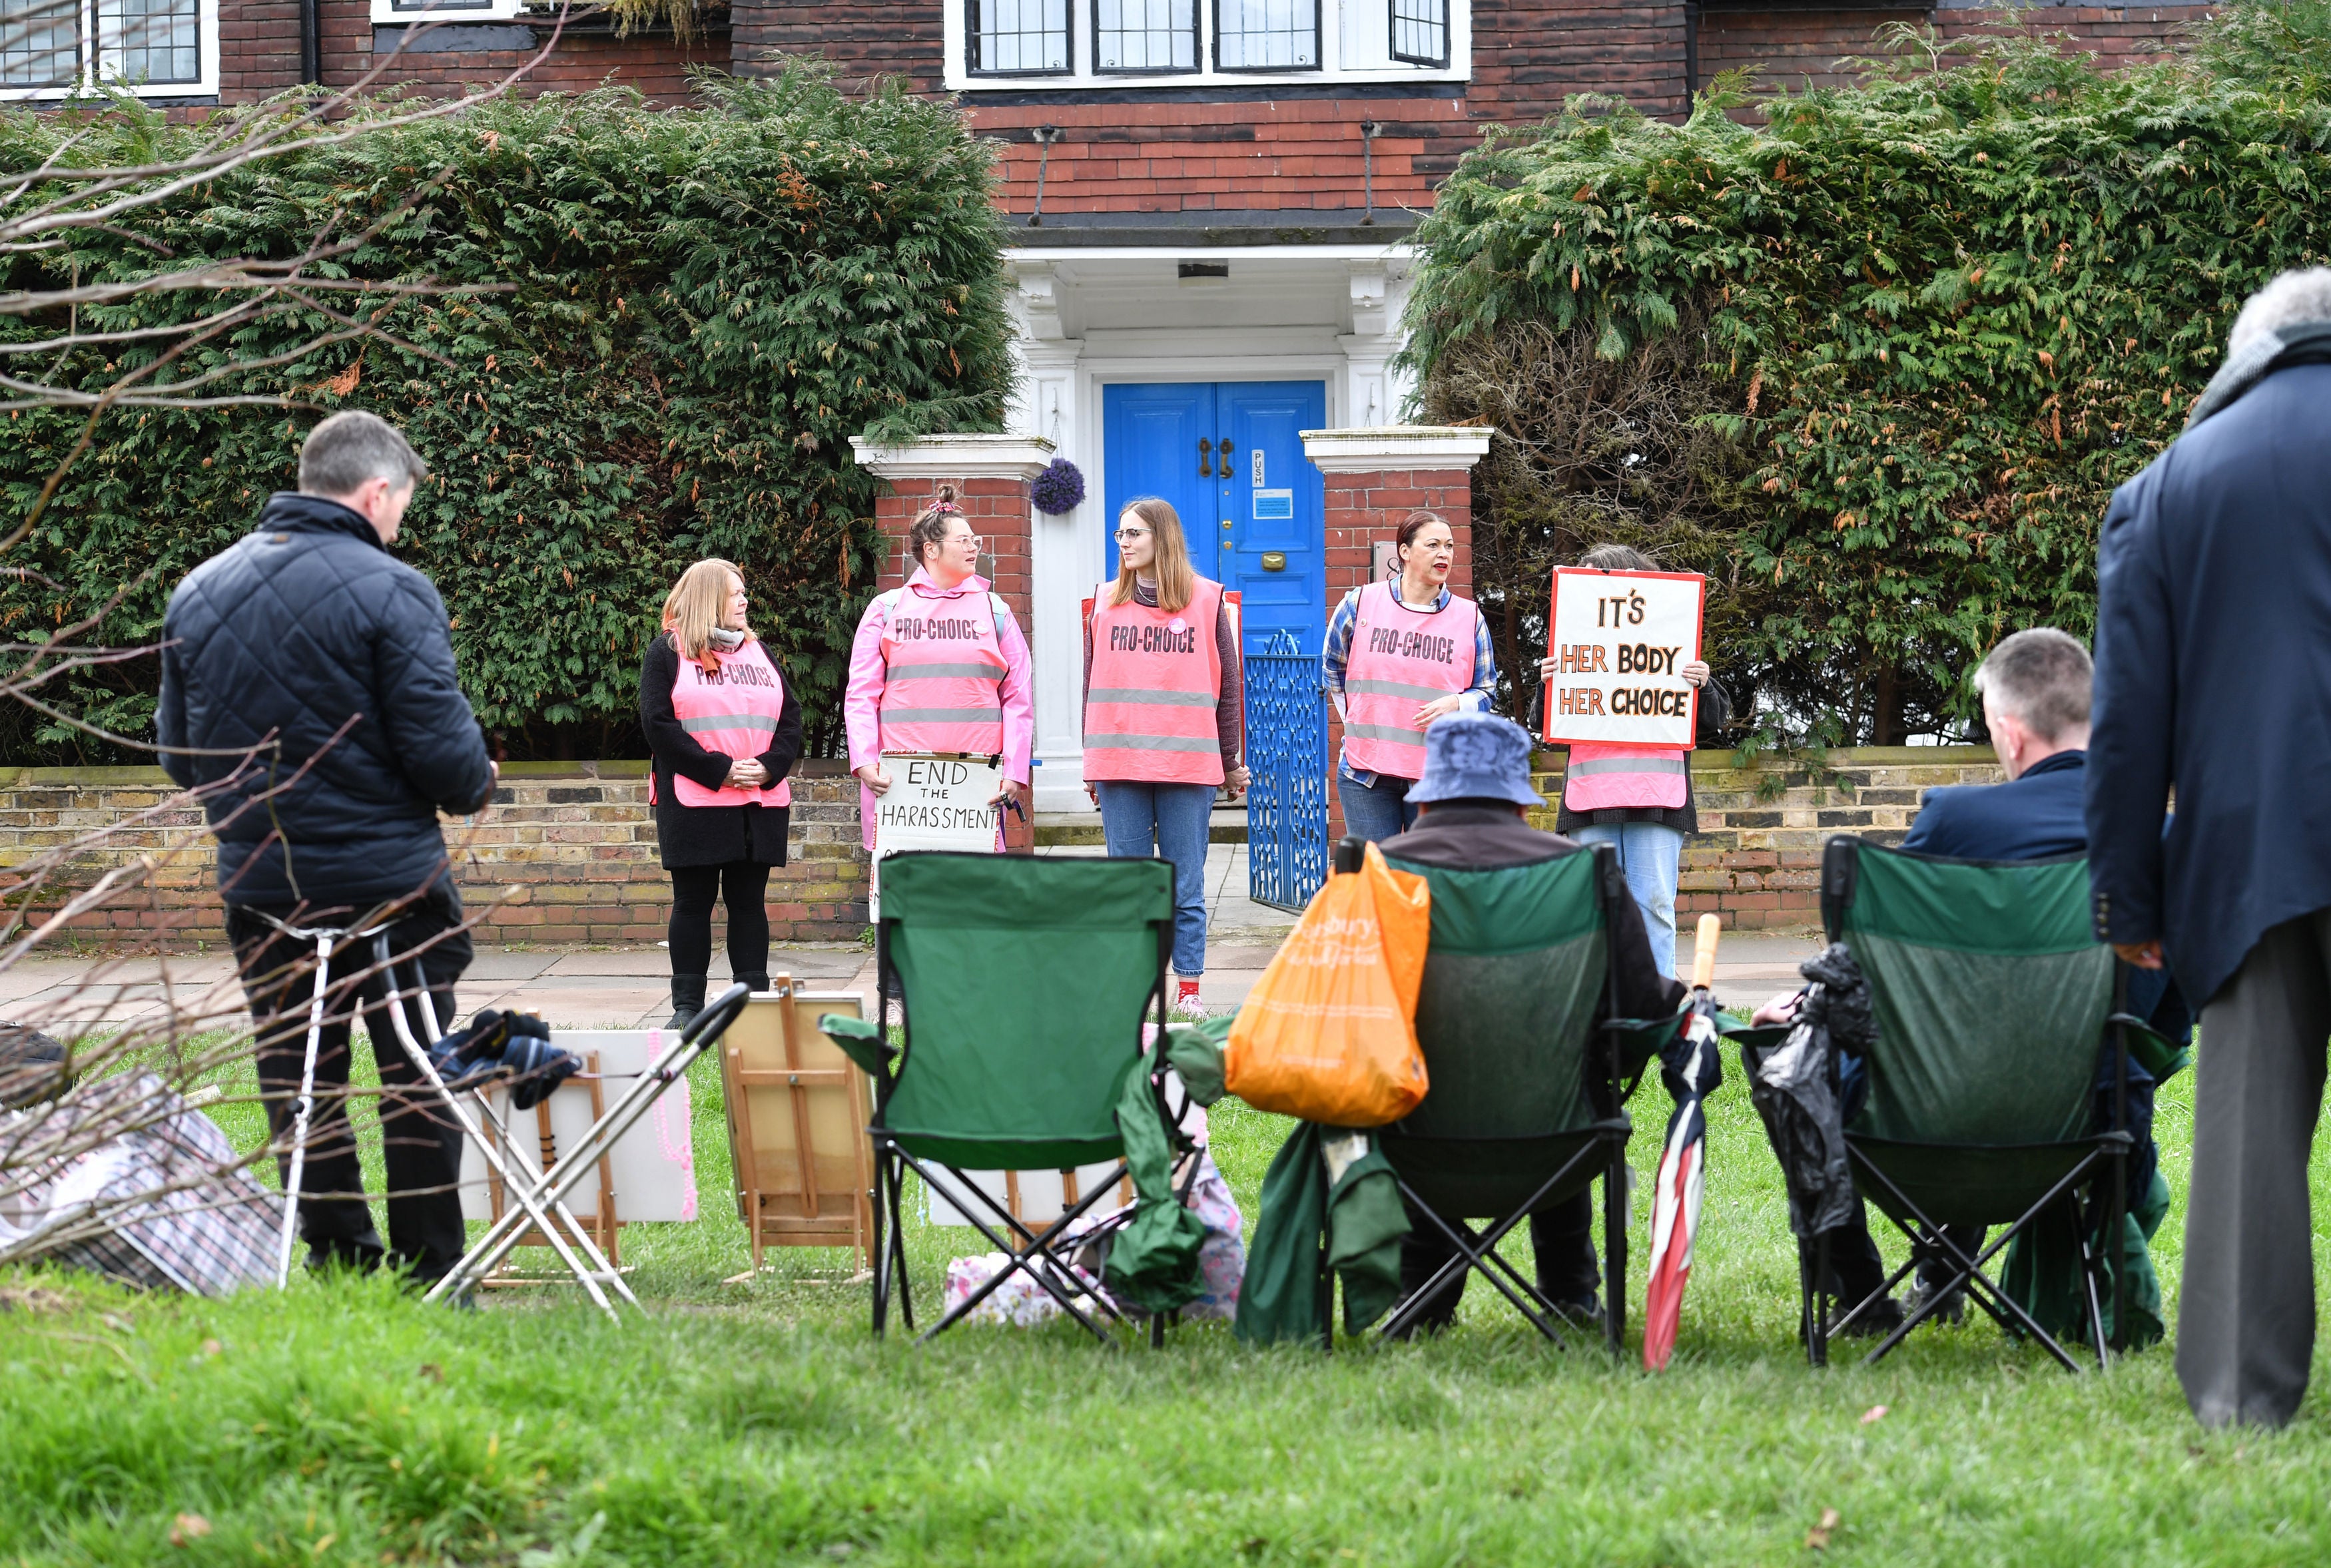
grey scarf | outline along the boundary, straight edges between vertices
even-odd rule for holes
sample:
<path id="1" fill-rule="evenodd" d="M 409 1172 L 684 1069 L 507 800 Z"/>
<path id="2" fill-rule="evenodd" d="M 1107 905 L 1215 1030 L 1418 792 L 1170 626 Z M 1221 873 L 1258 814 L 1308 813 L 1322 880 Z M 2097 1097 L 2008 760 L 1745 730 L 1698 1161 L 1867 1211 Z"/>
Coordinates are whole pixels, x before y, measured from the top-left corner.
<path id="1" fill-rule="evenodd" d="M 2206 386 L 2189 414 L 2187 431 L 2233 404 L 2272 371 L 2295 364 L 2331 362 L 2331 322 L 2317 321 L 2295 324 L 2260 335 L 2228 358 Z"/>
<path id="2" fill-rule="evenodd" d="M 744 632 L 717 626 L 709 629 L 708 636 L 709 645 L 724 652 L 735 651 L 747 638 Z"/>

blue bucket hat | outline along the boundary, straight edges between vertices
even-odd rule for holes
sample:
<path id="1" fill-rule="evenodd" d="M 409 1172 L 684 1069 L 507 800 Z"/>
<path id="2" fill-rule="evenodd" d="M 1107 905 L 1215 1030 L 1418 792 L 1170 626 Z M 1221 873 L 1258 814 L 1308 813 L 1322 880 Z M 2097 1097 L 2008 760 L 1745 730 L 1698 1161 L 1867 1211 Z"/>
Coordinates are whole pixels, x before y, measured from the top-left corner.
<path id="1" fill-rule="evenodd" d="M 1544 799 L 1529 788 L 1532 746 L 1528 734 L 1511 719 L 1476 712 L 1460 712 L 1436 720 L 1425 732 L 1426 764 L 1423 777 L 1407 792 L 1406 800 L 1420 804 L 1461 799 L 1490 800 L 1527 806 L 1544 805 Z"/>

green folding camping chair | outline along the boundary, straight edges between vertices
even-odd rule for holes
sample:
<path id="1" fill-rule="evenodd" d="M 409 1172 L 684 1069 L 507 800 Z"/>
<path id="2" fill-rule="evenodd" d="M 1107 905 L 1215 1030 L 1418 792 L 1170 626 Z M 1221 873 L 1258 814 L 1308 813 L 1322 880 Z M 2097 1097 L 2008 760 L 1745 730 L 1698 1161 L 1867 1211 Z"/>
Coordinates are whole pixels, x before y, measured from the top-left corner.
<path id="1" fill-rule="evenodd" d="M 1893 1290 L 1924 1256 L 1943 1259 L 1952 1277 L 1868 1355 L 1875 1364 L 1959 1289 L 2009 1332 L 2030 1335 L 2069 1370 L 2075 1358 L 1984 1271 L 1984 1265 L 2058 1204 L 2071 1206 L 2090 1341 L 2100 1365 L 2108 1352 L 2099 1291 L 2118 1288 L 2126 1269 L 2105 1269 L 2096 1238 L 2121 1236 L 2127 1201 L 2126 1067 L 2132 1035 L 2151 1033 L 2140 1021 L 2115 1012 L 2115 958 L 2093 936 L 2085 857 L 1991 863 L 1918 855 L 1839 835 L 1826 846 L 1820 899 L 1830 941 L 1846 943 L 1870 984 L 1877 1029 L 1866 1101 L 1844 1129 L 1857 1188 L 1912 1241 L 1912 1256 L 1869 1297 L 1830 1321 L 1824 1257 L 1803 1271 L 1805 1336 L 1812 1364 L 1825 1364 L 1828 1342 Z M 1944 1226 L 2002 1226 L 1973 1257 L 1953 1243 Z M 2100 1053 L 2119 1088 L 2098 1127 L 2096 1104 Z"/>
<path id="2" fill-rule="evenodd" d="M 1111 1335 L 1095 1316 L 1121 1322 L 1117 1307 L 1071 1269 L 1068 1253 L 1094 1240 L 1090 1228 L 1070 1239 L 1069 1227 L 1117 1189 L 1125 1166 L 1087 1190 L 1040 1231 L 963 1174 L 966 1170 L 1066 1170 L 1127 1156 L 1126 1140 L 1115 1117 L 1128 1073 L 1142 1070 L 1145 1025 L 1166 1028 L 1166 974 L 1172 941 L 1174 868 L 1164 860 L 1039 858 L 953 852 L 900 852 L 882 860 L 877 968 L 886 993 L 895 980 L 904 1015 L 903 1043 L 890 1047 L 882 1021 L 826 1016 L 820 1026 L 875 1078 L 872 1308 L 874 1333 L 882 1334 L 894 1296 L 907 1328 L 914 1327 L 900 1215 L 906 1174 L 947 1192 L 1008 1265 L 921 1335 L 926 1341 L 961 1319 L 1015 1272 L 1025 1272 L 1074 1319 L 1106 1342 Z M 1160 1069 L 1148 1098 L 1173 1147 L 1187 1148 L 1164 1098 Z M 1164 1315 L 1154 1315 L 1153 1343 L 1163 1334 Z"/>
<path id="3" fill-rule="evenodd" d="M 1620 1020 L 1607 933 L 1615 902 L 1629 897 L 1613 850 L 1602 847 L 1518 869 L 1449 870 L 1387 859 L 1395 869 L 1426 877 L 1432 890 L 1431 941 L 1415 1020 L 1431 1085 L 1422 1102 L 1378 1140 L 1411 1211 L 1453 1245 L 1457 1254 L 1385 1316 L 1384 1335 L 1405 1334 L 1451 1280 L 1478 1271 L 1549 1341 L 1562 1345 L 1557 1307 L 1496 1248 L 1531 1212 L 1603 1182 L 1604 1335 L 1618 1348 L 1625 1323 L 1627 1145 L 1632 1126 L 1624 1107 L 1659 1046 L 1679 1028 L 1679 1019 Z"/>

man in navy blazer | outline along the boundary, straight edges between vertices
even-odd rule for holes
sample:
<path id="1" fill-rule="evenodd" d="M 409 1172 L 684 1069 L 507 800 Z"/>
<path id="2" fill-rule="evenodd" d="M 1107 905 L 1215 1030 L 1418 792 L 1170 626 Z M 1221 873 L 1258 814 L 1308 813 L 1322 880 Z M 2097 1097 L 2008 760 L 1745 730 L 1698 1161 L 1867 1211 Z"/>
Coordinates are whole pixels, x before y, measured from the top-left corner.
<path id="1" fill-rule="evenodd" d="M 2173 444 L 2115 493 L 2100 532 L 2094 762 L 2087 778 L 2092 889 L 2098 935 L 2140 965 L 2170 965 L 2203 1018 L 2178 1331 L 2177 1372 L 2193 1413 L 2205 1425 L 2288 1422 L 2308 1386 L 2316 1316 L 2308 1171 L 2331 1038 L 2331 816 L 2321 798 L 2331 770 L 2331 269 L 2282 274 L 2246 302 L 2231 330 L 2226 358 Z M 2174 787 L 2177 813 L 2165 836 L 2162 813 Z"/>
<path id="2" fill-rule="evenodd" d="M 1931 789 L 1900 848 L 1916 852 L 1970 860 L 2018 861 L 2087 853 L 2084 786 L 2093 673 L 2089 654 L 2076 639 L 2055 628 L 2032 628 L 2007 637 L 1988 654 L 1974 677 L 1987 728 L 2007 783 Z M 1831 1252 L 1849 1299 L 1868 1294 L 1884 1276 L 1883 1264 L 1860 1218 L 1831 1235 Z M 2184 1003 L 2160 975 L 2138 974 L 2128 992 L 2131 1009 L 2173 1038 L 2191 1031 Z M 2139 1141 L 2129 1175 L 2131 1193 L 2142 1193 L 2151 1183 L 2157 1155 L 2150 1136 L 2153 1079 L 2132 1063 L 2129 1122 Z M 1947 1280 L 1951 1270 L 1937 1259 L 1921 1260 L 1913 1310 Z M 1851 1107 L 1866 1093 L 1865 1063 L 1849 1058 L 1841 1086 Z M 1945 1227 L 1946 1236 L 1970 1256 L 1981 1250 L 1984 1227 Z M 1776 999 L 1756 1015 L 1758 1022 L 1777 1022 L 1793 1013 L 1794 996 Z M 1954 1297 L 1936 1309 L 1936 1317 L 1955 1323 L 1964 1317 L 1964 1301 Z M 1899 1317 L 1880 1312 L 1874 1322 L 1890 1326 Z"/>
<path id="3" fill-rule="evenodd" d="M 2089 656 L 2077 640 L 2054 628 L 2035 628 L 2011 635 L 1993 650 L 1974 678 L 1993 745 L 2008 782 L 2003 784 L 1944 787 L 1931 790 L 1900 848 L 1920 853 L 1979 860 L 2028 860 L 2087 852 L 2084 782 L 2092 675 Z"/>

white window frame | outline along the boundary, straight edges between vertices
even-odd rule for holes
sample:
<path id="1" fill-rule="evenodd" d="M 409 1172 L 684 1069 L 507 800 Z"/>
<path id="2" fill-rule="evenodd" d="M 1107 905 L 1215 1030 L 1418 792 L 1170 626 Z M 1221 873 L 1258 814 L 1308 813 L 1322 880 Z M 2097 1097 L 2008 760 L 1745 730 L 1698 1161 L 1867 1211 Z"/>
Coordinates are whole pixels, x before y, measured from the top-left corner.
<path id="1" fill-rule="evenodd" d="M 1243 87 L 1275 85 L 1469 81 L 1472 79 L 1470 0 L 1448 0 L 1450 58 L 1446 67 L 1433 68 L 1392 60 L 1390 53 L 1390 0 L 1319 0 L 1322 66 L 1297 71 L 1216 70 L 1214 62 L 1215 0 L 1196 0 L 1199 14 L 1199 70 L 1173 71 L 1097 71 L 1092 0 L 1069 0 L 1070 71 L 1056 73 L 975 73 L 969 69 L 971 0 L 945 0 L 945 87 L 952 90 L 1032 92 L 1185 89 L 1195 86 Z"/>
<path id="2" fill-rule="evenodd" d="M 118 66 L 102 59 L 98 43 L 98 0 L 79 0 L 81 17 L 80 70 L 74 81 L 65 84 L 33 87 L 0 86 L 0 102 L 54 101 L 94 93 L 100 81 L 144 98 L 169 99 L 216 97 L 220 90 L 220 26 L 219 0 L 200 0 L 198 21 L 199 79 L 191 82 L 135 83 L 121 80 Z"/>
<path id="3" fill-rule="evenodd" d="M 433 23 L 442 24 L 508 23 L 520 19 L 526 13 L 528 0 L 370 0 L 371 21 L 376 25 L 408 25 Z"/>

